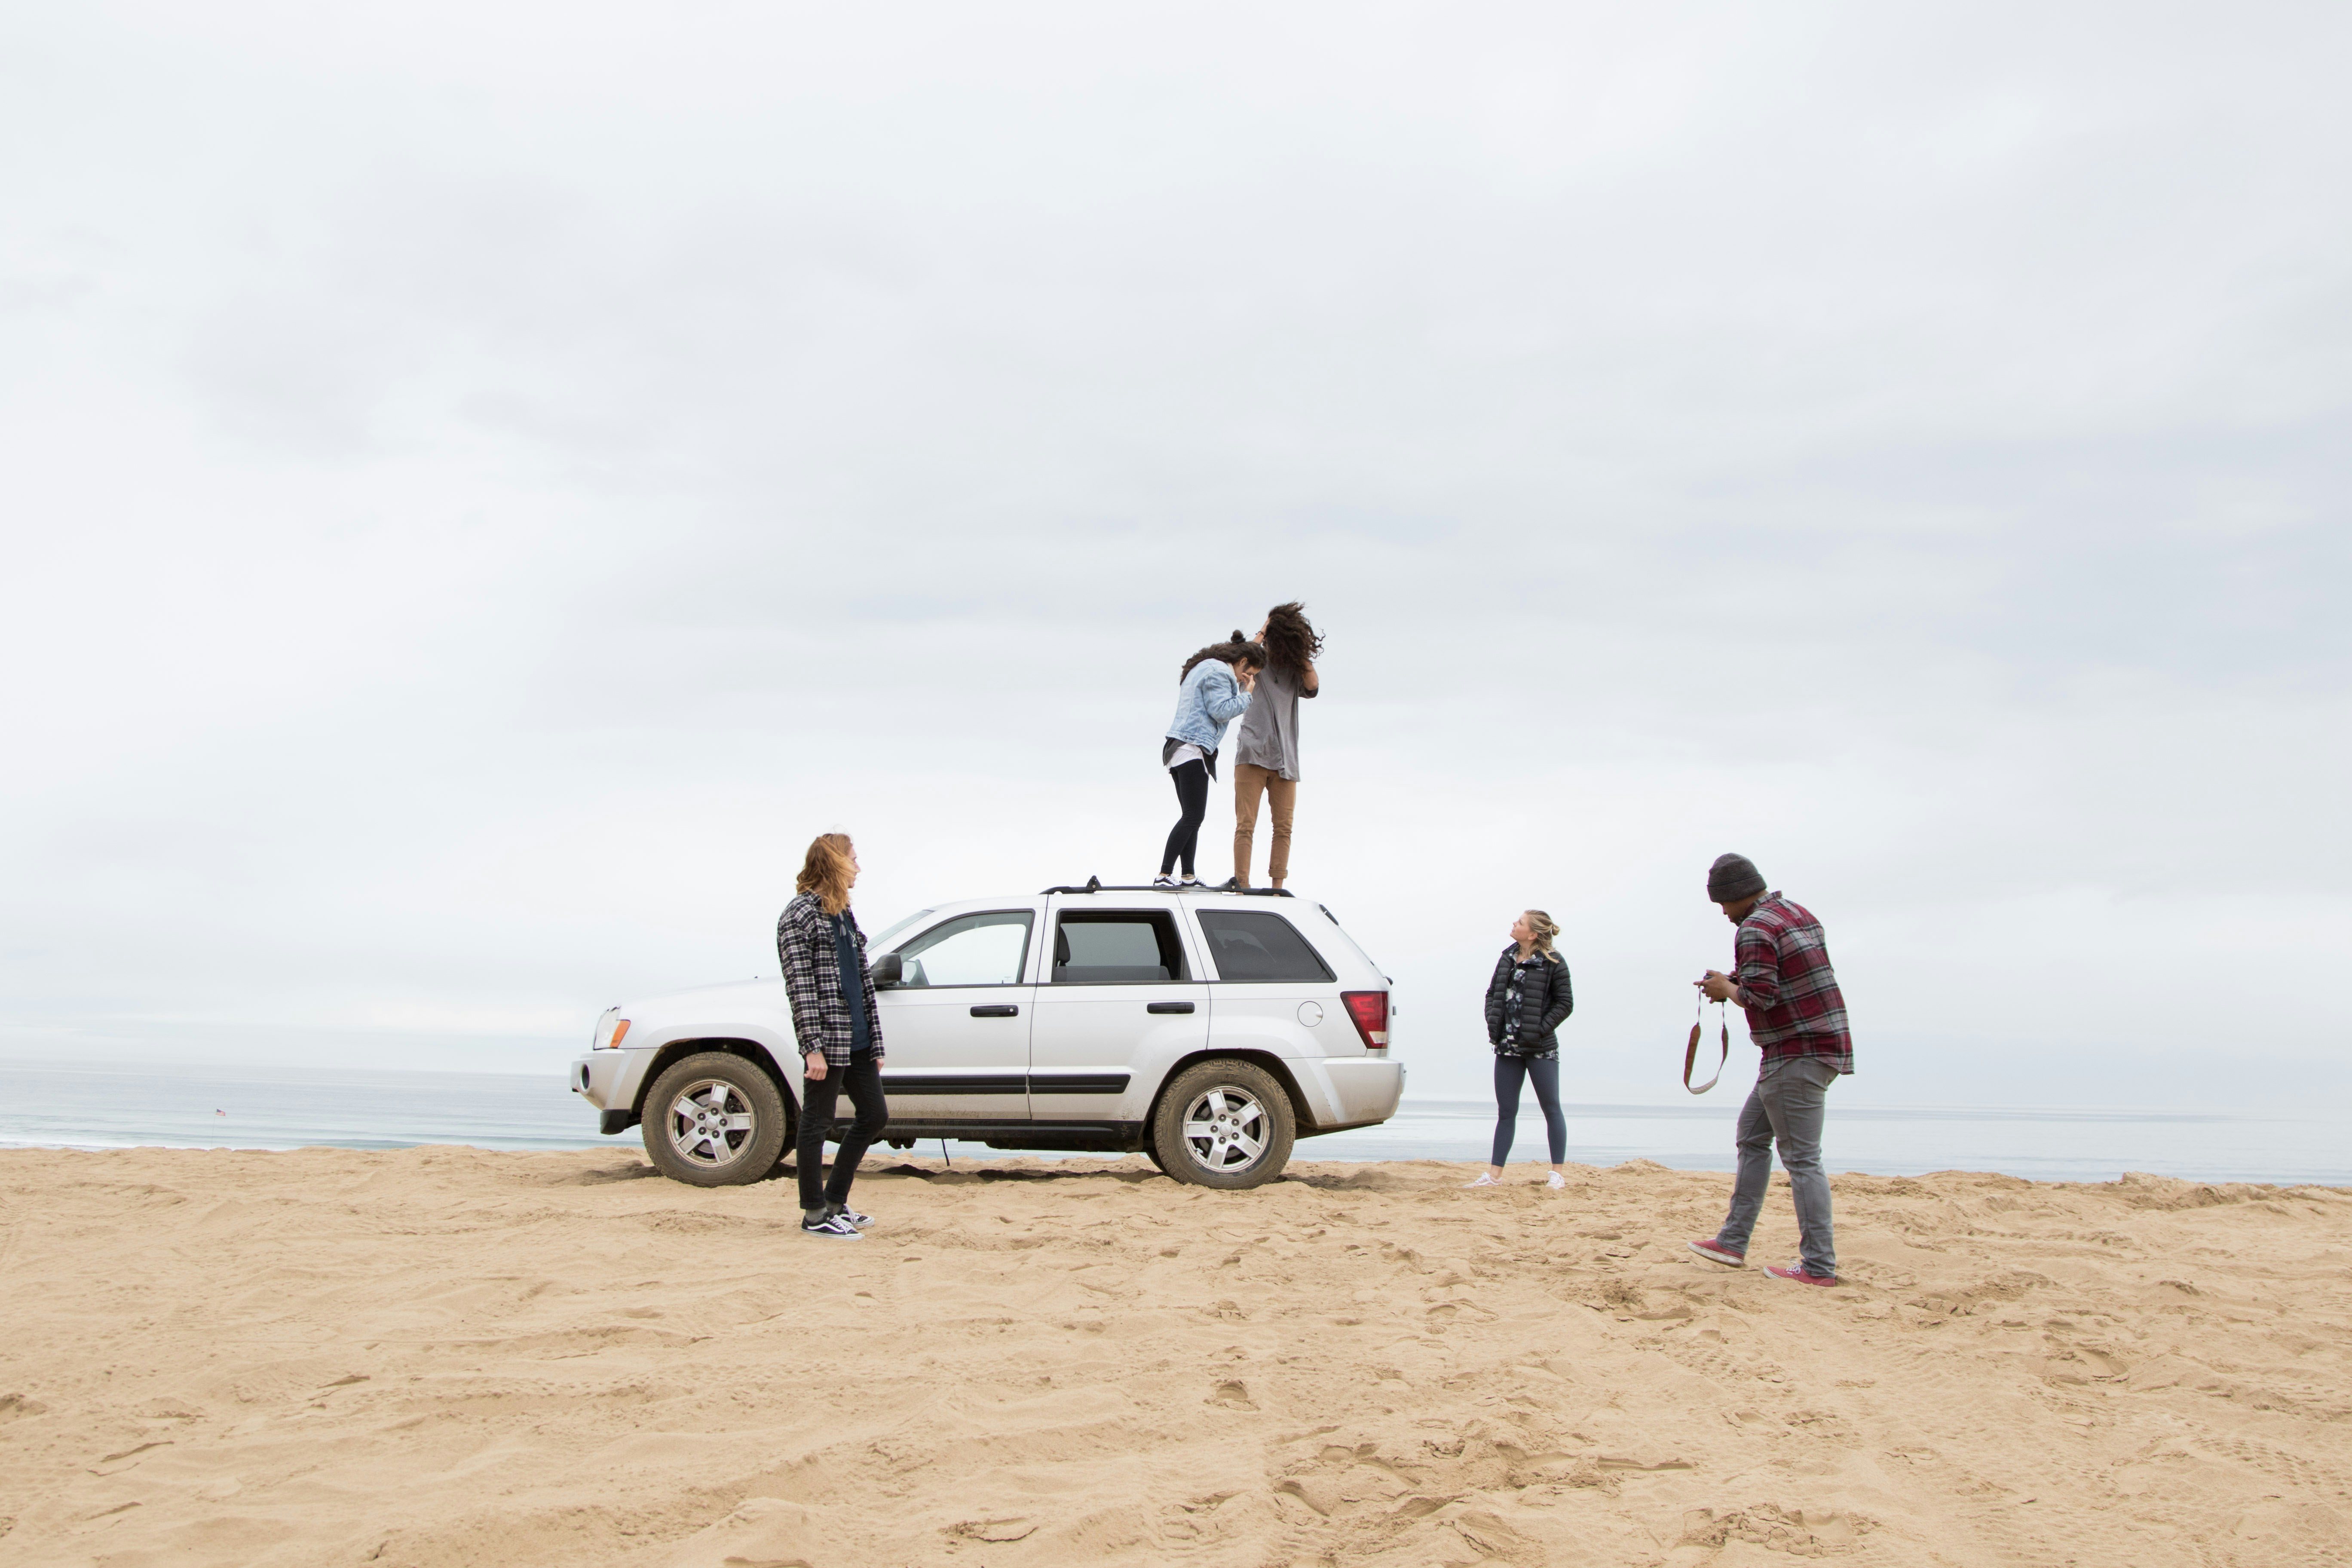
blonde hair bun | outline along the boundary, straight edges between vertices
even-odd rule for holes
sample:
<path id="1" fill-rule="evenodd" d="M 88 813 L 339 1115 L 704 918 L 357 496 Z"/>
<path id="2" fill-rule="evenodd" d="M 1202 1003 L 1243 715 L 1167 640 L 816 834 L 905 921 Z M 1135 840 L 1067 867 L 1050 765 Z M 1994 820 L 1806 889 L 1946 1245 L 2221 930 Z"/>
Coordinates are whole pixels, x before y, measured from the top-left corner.
<path id="1" fill-rule="evenodd" d="M 1557 956 L 1553 942 L 1559 932 L 1561 927 L 1545 911 L 1535 909 L 1528 909 L 1522 912 L 1535 934 L 1535 944 L 1538 951 L 1549 956 Z"/>

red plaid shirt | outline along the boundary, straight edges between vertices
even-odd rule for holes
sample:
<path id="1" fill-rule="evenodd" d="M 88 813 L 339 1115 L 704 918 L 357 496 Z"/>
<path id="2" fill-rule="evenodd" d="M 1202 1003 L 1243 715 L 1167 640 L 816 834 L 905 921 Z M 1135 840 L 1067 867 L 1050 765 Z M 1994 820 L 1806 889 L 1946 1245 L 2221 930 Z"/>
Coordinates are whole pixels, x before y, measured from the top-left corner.
<path id="1" fill-rule="evenodd" d="M 1822 925 L 1808 910 L 1776 891 L 1767 893 L 1738 926 L 1736 936 L 1736 976 L 1752 1038 L 1767 1059 L 1795 1055 L 1832 1059 L 1841 1073 L 1853 1072 L 1853 1050 L 1844 1005 L 1832 966 Z"/>

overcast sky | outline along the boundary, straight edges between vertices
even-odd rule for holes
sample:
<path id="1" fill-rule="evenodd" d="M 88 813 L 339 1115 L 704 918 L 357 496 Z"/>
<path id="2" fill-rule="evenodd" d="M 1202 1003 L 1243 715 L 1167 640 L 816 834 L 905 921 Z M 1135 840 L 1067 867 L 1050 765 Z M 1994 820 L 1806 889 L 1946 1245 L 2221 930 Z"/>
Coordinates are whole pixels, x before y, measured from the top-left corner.
<path id="1" fill-rule="evenodd" d="M 214 5 L 0 9 L 0 1050 L 17 1055 L 560 1070 L 609 1003 L 773 969 L 772 922 L 814 832 L 856 834 L 868 930 L 929 901 L 1152 872 L 1174 801 L 1156 760 L 1185 654 L 1296 596 L 1328 634 L 1324 697 L 1306 711 L 1295 874 L 1395 976 L 1413 1093 L 1482 1092 L 1479 988 L 1517 910 L 1549 909 L 1576 976 L 1570 1099 L 1675 1098 L 1690 978 L 1730 952 L 1703 872 L 1731 848 L 1823 918 L 1854 1015 L 1861 1101 L 2012 1104 L 2325 1105 L 2351 1087 L 2347 591 L 2352 353 L 2352 13 L 2324 5 L 1841 6 L 446 5 Z M 1204 871 L 1228 872 L 1229 794 L 1203 829 Z"/>

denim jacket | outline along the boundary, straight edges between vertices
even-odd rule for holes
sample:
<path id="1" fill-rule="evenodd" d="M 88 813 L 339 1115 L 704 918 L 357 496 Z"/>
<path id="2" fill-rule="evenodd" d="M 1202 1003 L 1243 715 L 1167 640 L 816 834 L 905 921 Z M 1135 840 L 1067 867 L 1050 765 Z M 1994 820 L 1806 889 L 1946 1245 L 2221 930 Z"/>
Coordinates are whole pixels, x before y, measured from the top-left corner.
<path id="1" fill-rule="evenodd" d="M 1245 710 L 1251 702 L 1250 694 L 1241 690 L 1232 667 L 1221 659 L 1206 658 L 1193 668 L 1181 683 L 1175 714 L 1164 734 L 1170 739 L 1200 746 L 1204 752 L 1213 753 L 1220 748 L 1228 723 Z"/>

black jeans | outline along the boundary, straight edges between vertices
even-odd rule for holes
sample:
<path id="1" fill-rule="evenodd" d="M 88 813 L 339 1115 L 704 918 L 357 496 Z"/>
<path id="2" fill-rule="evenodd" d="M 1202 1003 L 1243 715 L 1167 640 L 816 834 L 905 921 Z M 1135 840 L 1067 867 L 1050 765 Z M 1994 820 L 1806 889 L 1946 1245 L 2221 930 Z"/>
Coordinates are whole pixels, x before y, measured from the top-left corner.
<path id="1" fill-rule="evenodd" d="M 1550 1163 L 1563 1163 L 1566 1145 L 1566 1123 L 1559 1096 L 1559 1058 L 1534 1058 L 1499 1054 L 1495 1058 L 1494 1081 L 1498 1114 L 1489 1164 L 1501 1167 L 1506 1162 L 1513 1142 L 1523 1080 L 1532 1082 L 1546 1119 Z"/>
<path id="2" fill-rule="evenodd" d="M 1182 872 L 1188 877 L 1195 874 L 1195 858 L 1198 832 L 1206 814 L 1209 780 L 1206 763 L 1193 759 L 1169 770 L 1180 804 L 1181 817 L 1167 839 L 1160 873 L 1164 876 L 1173 870 L 1181 856 Z"/>
<path id="3" fill-rule="evenodd" d="M 801 1205 L 806 1212 L 845 1202 L 863 1154 L 887 1124 L 887 1110 L 878 1066 L 870 1057 L 845 1068 L 830 1066 L 824 1079 L 803 1079 L 796 1158 Z M 822 1178 L 824 1142 L 835 1118 L 839 1093 L 845 1089 L 857 1115 L 849 1131 L 844 1136 L 829 1178 Z"/>

